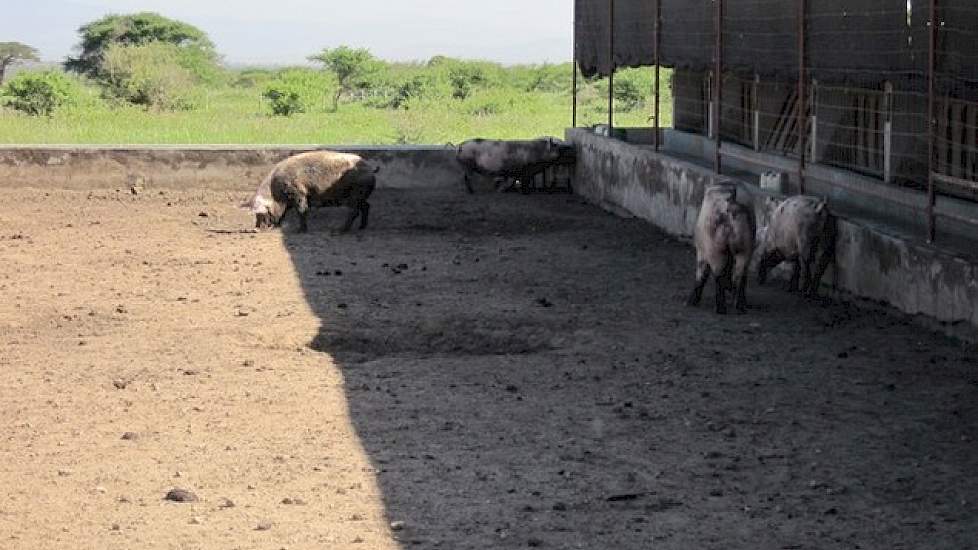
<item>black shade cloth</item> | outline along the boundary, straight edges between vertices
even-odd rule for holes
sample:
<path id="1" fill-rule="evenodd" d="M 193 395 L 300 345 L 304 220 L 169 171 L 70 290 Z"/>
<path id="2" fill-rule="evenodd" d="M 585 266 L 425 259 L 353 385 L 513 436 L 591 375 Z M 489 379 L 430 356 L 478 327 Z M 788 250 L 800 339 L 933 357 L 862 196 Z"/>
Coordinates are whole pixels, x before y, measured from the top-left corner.
<path id="1" fill-rule="evenodd" d="M 978 81 L 978 0 L 941 0 L 938 4 L 938 18 L 940 22 L 937 49 L 937 71 L 942 90 L 957 96 L 965 95 L 976 100 Z M 926 53 L 926 42 L 923 42 L 923 48 Z"/>
<path id="2" fill-rule="evenodd" d="M 924 41 L 922 52 L 912 38 L 914 31 L 906 0 L 809 0 L 806 18 L 806 62 L 812 77 L 821 82 L 877 88 L 887 81 L 897 84 L 918 81 L 926 72 L 927 49 Z"/>
<path id="3" fill-rule="evenodd" d="M 615 0 L 615 27 L 614 68 L 627 67 L 648 66 L 654 64 L 654 53 L 655 7 L 653 2 L 642 2 L 626 0 Z M 612 72 L 609 63 L 609 50 L 611 10 L 611 0 L 576 0 L 576 15 L 575 28 L 578 62 L 585 77 L 606 76 Z"/>
<path id="4" fill-rule="evenodd" d="M 799 61 L 798 54 L 798 23 L 797 2 L 781 0 L 724 0 L 724 62 L 725 70 L 741 73 L 756 74 L 763 76 L 779 76 L 785 79 L 796 79 Z"/>
<path id="5" fill-rule="evenodd" d="M 917 6 L 909 13 L 906 0 L 808 0 L 806 16 L 806 65 L 814 78 L 822 82 L 877 87 L 887 82 L 920 89 L 927 75 L 928 19 L 927 7 Z M 661 2 L 661 26 L 660 61 L 662 65 L 703 71 L 715 66 L 716 0 L 614 0 L 615 37 L 613 66 L 609 61 L 610 0 L 576 0 L 575 38 L 579 64 L 584 76 L 607 76 L 614 68 L 652 65 L 655 52 L 655 3 Z M 727 70 L 788 80 L 796 77 L 798 69 L 798 2 L 787 0 L 724 0 L 724 65 Z M 971 82 L 978 82 L 978 3 L 974 0 L 940 0 L 941 31 L 939 69 Z"/>

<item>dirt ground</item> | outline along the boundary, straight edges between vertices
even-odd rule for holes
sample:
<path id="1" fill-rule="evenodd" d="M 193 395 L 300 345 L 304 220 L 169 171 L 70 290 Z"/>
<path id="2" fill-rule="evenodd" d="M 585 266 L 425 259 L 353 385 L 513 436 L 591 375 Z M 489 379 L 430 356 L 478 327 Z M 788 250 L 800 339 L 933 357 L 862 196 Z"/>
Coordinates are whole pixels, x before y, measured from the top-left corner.
<path id="1" fill-rule="evenodd" d="M 710 312 L 711 290 L 698 310 L 682 305 L 691 282 L 692 250 L 638 221 L 617 219 L 566 195 L 465 195 L 459 190 L 377 190 L 370 229 L 338 237 L 330 233 L 343 219 L 342 210 L 321 210 L 311 220 L 312 233 L 214 234 L 208 228 L 249 227 L 250 217 L 236 208 L 242 193 L 107 190 L 88 193 L 5 189 L 0 196 L 0 487 L 0 549 L 96 548 L 263 549 L 381 548 L 962 549 L 978 546 L 978 367 L 974 348 L 931 333 L 902 316 L 835 302 L 811 303 L 772 287 L 749 286 L 750 312 L 721 318 Z M 163 500 L 174 487 L 194 492 L 198 502 L 179 503 Z"/>

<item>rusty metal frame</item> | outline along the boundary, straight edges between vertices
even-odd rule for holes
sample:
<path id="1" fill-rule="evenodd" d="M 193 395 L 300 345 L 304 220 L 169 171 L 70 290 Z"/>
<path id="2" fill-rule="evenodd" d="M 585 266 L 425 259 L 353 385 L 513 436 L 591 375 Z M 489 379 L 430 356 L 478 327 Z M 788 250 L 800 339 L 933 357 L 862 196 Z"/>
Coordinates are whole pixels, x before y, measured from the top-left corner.
<path id="1" fill-rule="evenodd" d="M 719 175 L 722 171 L 722 158 L 721 154 L 722 140 L 722 121 L 723 55 L 723 34 L 724 0 L 716 0 L 716 41 L 715 64 L 713 84 L 714 88 L 714 104 L 713 123 L 715 135 L 715 149 L 714 170 Z"/>
<path id="2" fill-rule="evenodd" d="M 928 177 L 927 208 L 928 242 L 934 242 L 936 238 L 936 216 L 935 212 L 936 200 L 936 195 L 934 171 L 935 151 L 935 127 L 936 123 L 935 110 L 935 82 L 938 17 L 937 16 L 937 0 L 930 0 L 929 58 L 928 63 L 928 118 L 927 122 L 928 128 Z"/>
<path id="3" fill-rule="evenodd" d="M 573 31 L 572 46 L 573 50 L 572 71 L 572 128 L 577 128 L 578 110 L 578 59 L 577 36 L 578 27 L 577 16 L 577 3 L 575 1 L 572 7 L 573 26 L 572 27 Z"/>
<path id="4" fill-rule="evenodd" d="M 615 0 L 609 0 L 609 48 L 608 52 L 609 72 L 608 105 L 608 123 L 609 137 L 613 137 L 614 123 L 614 87 L 615 63 L 614 58 L 615 50 L 614 46 L 615 42 Z"/>
<path id="5" fill-rule="evenodd" d="M 807 127 L 808 111 L 807 98 L 806 43 L 806 22 L 807 4 L 806 0 L 798 0 L 798 35 L 799 71 L 797 88 L 798 104 L 798 119 L 797 123 L 799 156 L 798 174 L 799 194 L 805 194 L 806 190 L 805 179 L 807 148 Z"/>
<path id="6" fill-rule="evenodd" d="M 661 41 L 660 37 L 661 31 L 661 0 L 655 0 L 655 14 L 654 31 L 655 35 L 654 46 L 654 110 L 653 114 L 654 124 L 653 135 L 654 149 L 657 153 L 660 149 L 661 135 L 660 110 L 660 101 L 661 97 L 660 84 L 660 51 Z"/>

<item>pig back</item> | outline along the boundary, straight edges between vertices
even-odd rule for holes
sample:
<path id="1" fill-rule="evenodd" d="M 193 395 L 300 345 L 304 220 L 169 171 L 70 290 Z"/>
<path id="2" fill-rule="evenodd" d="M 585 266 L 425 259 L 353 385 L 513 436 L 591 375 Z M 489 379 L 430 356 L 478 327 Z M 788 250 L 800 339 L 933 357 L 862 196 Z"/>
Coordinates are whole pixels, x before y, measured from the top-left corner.
<path id="1" fill-rule="evenodd" d="M 560 156 L 560 148 L 553 145 L 549 139 L 538 139 L 536 140 L 517 140 L 511 141 L 489 140 L 473 140 L 462 144 L 459 149 L 458 157 L 459 161 L 484 174 L 501 176 L 514 175 L 520 175 L 528 170 L 555 162 Z"/>
<path id="2" fill-rule="evenodd" d="M 817 241 L 825 229 L 828 216 L 828 211 L 824 201 L 816 197 L 806 196 L 796 196 L 785 200 L 776 209 L 772 217 L 767 235 L 770 248 L 774 248 L 785 254 L 792 255 L 801 251 L 797 249 L 801 243 Z"/>

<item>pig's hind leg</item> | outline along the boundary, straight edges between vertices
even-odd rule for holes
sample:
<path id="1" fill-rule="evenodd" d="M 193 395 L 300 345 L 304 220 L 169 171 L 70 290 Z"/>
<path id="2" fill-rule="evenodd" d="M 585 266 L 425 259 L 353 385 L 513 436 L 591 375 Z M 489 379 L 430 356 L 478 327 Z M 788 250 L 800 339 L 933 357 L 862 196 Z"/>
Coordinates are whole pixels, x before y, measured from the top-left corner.
<path id="1" fill-rule="evenodd" d="M 362 200 L 358 202 L 358 207 L 360 214 L 360 229 L 362 230 L 367 228 L 370 209 L 370 204 L 366 200 Z"/>
<path id="2" fill-rule="evenodd" d="M 696 282 L 693 291 L 687 301 L 687 306 L 697 306 L 701 302 L 703 291 L 711 274 L 711 267 L 697 252 L 696 277 Z"/>
<path id="3" fill-rule="evenodd" d="M 735 259 L 734 272 L 734 276 L 737 286 L 734 304 L 737 312 L 741 313 L 745 313 L 747 308 L 746 293 L 746 287 L 748 276 L 750 258 L 750 254 L 739 254 Z"/>
<path id="4" fill-rule="evenodd" d="M 726 257 L 724 264 L 723 269 L 718 272 L 716 278 L 716 314 L 727 314 L 727 291 L 733 289 L 732 276 L 734 262 L 732 258 Z"/>
<path id="5" fill-rule="evenodd" d="M 348 214 L 343 226 L 340 230 L 341 233 L 345 233 L 349 232 L 353 224 L 357 217 L 361 214 L 360 206 L 361 205 L 357 204 L 347 206 Z"/>

